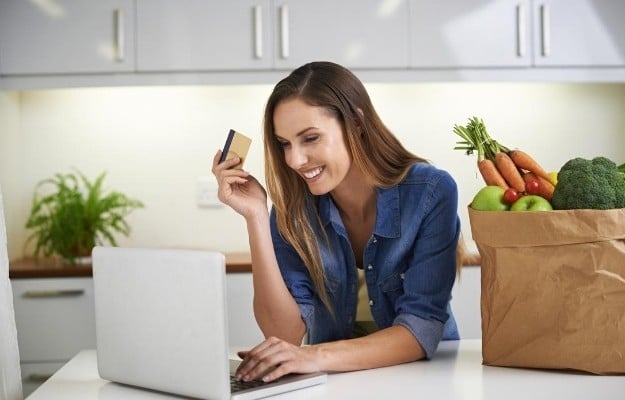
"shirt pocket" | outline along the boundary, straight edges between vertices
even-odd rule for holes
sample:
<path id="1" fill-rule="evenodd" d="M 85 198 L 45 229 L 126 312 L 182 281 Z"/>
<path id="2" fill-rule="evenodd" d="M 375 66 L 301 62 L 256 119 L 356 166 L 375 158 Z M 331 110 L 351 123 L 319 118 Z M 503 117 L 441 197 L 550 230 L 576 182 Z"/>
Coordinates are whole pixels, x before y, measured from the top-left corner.
<path id="1" fill-rule="evenodd" d="M 383 295 L 394 305 L 396 301 L 404 292 L 404 273 L 394 273 L 384 278 L 379 284 L 380 289 Z"/>

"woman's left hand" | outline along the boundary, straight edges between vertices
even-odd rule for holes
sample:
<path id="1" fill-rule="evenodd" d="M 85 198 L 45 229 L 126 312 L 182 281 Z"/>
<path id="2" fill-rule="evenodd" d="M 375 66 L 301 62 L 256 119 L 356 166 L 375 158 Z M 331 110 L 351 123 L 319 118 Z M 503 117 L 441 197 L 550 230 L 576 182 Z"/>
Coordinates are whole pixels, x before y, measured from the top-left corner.
<path id="1" fill-rule="evenodd" d="M 297 346 L 276 337 L 270 337 L 249 351 L 242 351 L 237 354 L 243 359 L 235 374 L 237 378 L 246 381 L 262 379 L 264 381 L 268 382 L 290 373 L 306 373 L 317 372 L 321 370 L 318 360 L 318 353 L 316 348 L 312 346 Z"/>

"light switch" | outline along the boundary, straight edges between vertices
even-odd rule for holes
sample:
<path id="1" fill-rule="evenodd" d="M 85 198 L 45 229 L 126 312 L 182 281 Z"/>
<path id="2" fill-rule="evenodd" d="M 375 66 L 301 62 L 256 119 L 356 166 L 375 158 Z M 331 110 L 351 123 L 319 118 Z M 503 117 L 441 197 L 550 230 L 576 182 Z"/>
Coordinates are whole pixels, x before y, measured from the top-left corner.
<path id="1" fill-rule="evenodd" d="M 206 176 L 201 176 L 197 178 L 197 203 L 198 207 L 203 208 L 208 207 L 212 208 L 224 206 L 219 200 L 217 195 L 218 191 L 218 185 L 214 177 Z"/>

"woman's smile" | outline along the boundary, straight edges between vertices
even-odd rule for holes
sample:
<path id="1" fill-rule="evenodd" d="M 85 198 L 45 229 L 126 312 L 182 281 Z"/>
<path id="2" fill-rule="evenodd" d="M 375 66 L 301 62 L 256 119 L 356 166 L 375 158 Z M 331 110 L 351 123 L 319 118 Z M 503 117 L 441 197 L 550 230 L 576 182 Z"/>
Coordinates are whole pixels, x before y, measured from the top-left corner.
<path id="1" fill-rule="evenodd" d="M 322 167 L 317 167 L 313 169 L 306 171 L 302 171 L 302 175 L 304 176 L 307 181 L 315 180 L 322 173 L 323 169 Z"/>

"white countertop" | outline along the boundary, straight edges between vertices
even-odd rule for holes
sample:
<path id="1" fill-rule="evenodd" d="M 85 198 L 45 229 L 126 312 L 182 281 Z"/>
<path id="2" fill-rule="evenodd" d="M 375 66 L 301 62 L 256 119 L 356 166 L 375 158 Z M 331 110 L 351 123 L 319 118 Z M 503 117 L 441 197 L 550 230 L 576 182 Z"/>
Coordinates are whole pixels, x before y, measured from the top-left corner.
<path id="1" fill-rule="evenodd" d="M 292 400 L 339 399 L 423 399 L 436 400 L 451 399 L 534 400 L 549 399 L 584 400 L 593 399 L 610 400 L 625 400 L 625 376 L 600 376 L 575 372 L 482 366 L 481 340 L 462 340 L 451 342 L 442 342 L 434 358 L 428 361 L 420 361 L 391 367 L 345 373 L 330 374 L 326 384 L 273 397 L 272 399 Z M 179 397 L 127 387 L 100 379 L 97 371 L 95 350 L 85 350 L 78 354 L 33 393 L 27 400 L 151 400 L 180 399 Z"/>

